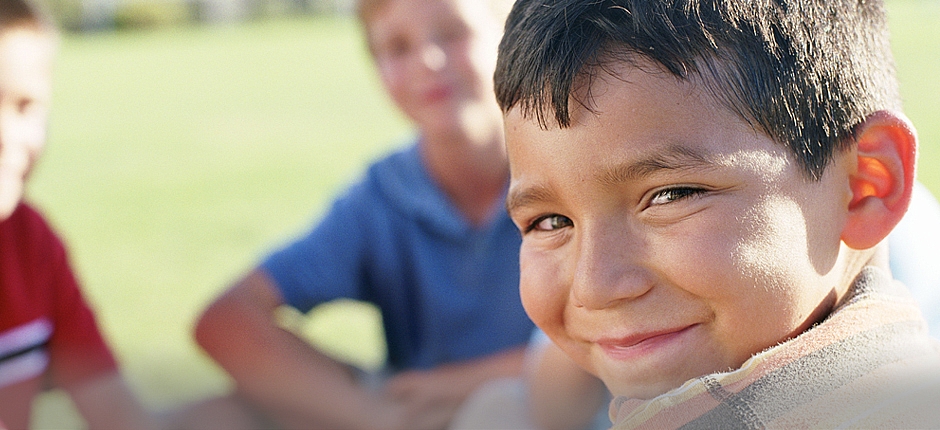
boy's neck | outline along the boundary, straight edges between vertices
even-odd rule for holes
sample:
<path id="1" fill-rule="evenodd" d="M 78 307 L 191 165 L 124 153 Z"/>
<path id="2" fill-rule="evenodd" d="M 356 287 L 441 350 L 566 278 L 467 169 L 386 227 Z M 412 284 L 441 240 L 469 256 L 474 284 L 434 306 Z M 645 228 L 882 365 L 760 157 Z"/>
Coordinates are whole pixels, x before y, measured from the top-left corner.
<path id="1" fill-rule="evenodd" d="M 841 268 L 841 278 L 836 289 L 834 289 L 835 295 L 835 304 L 842 303 L 848 293 L 852 288 L 860 273 L 867 267 L 876 267 L 890 273 L 890 266 L 888 260 L 888 250 L 887 241 L 884 241 L 874 248 L 865 250 L 859 250 L 851 249 L 843 243 L 842 248 L 839 268 Z"/>
<path id="2" fill-rule="evenodd" d="M 845 278 L 841 285 L 846 285 L 850 287 L 854 282 L 860 272 L 866 267 L 877 267 L 890 273 L 890 267 L 888 255 L 888 246 L 887 239 L 874 248 L 860 251 L 848 249 L 844 244 L 842 246 L 847 249 L 846 253 L 846 263 Z"/>
<path id="3" fill-rule="evenodd" d="M 865 250 L 855 250 L 850 248 L 843 243 L 841 247 L 840 256 L 827 277 L 829 284 L 834 286 L 827 296 L 798 328 L 790 334 L 789 338 L 795 338 L 816 325 L 826 320 L 845 300 L 863 269 L 867 267 L 877 267 L 890 272 L 887 255 L 887 244 L 883 243 L 874 248 Z"/>
<path id="4" fill-rule="evenodd" d="M 447 139 L 440 136 L 424 135 L 419 145 L 422 159 L 432 178 L 470 223 L 476 225 L 485 224 L 494 213 L 494 208 L 502 200 L 509 176 L 508 162 L 502 139 L 502 132 L 500 128 L 486 136 L 482 135 L 477 138 L 450 135 Z"/>

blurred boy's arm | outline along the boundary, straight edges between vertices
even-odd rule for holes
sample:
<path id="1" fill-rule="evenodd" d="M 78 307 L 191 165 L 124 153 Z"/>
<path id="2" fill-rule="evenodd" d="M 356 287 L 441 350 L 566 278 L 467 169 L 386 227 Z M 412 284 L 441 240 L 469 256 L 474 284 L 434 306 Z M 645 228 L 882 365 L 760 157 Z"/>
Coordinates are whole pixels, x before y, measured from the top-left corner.
<path id="1" fill-rule="evenodd" d="M 539 427 L 546 430 L 582 430 L 588 428 L 597 413 L 606 403 L 608 399 L 606 387 L 600 380 L 582 369 L 551 341 L 532 348 L 528 357 L 525 377 L 530 415 Z"/>
<path id="2" fill-rule="evenodd" d="M 256 270 L 227 291 L 208 307 L 196 325 L 195 336 L 198 343 L 236 382 L 238 391 L 281 425 L 290 428 L 308 428 L 315 426 L 330 428 L 394 428 L 404 414 L 397 405 L 383 401 L 359 386 L 347 368 L 316 350 L 306 342 L 278 325 L 275 316 L 276 309 L 284 303 L 273 281 L 262 270 Z"/>
<path id="3" fill-rule="evenodd" d="M 104 374 L 89 381 L 67 389 L 72 400 L 86 422 L 89 429 L 112 429 L 149 430 L 158 428 L 154 418 L 138 401 L 117 371 L 112 371 Z"/>
<path id="4" fill-rule="evenodd" d="M 361 385 L 347 367 L 326 356 L 292 333 L 281 328 L 276 322 L 275 311 L 284 303 L 272 280 L 262 271 L 256 270 L 219 297 L 204 313 L 197 324 L 195 334 L 198 343 L 236 382 L 239 393 L 254 403 L 282 426 L 308 428 L 313 425 L 331 428 L 404 428 L 413 429 L 445 427 L 463 400 L 484 381 L 501 376 L 520 376 L 524 351 L 520 349 L 428 371 L 405 372 L 391 379 L 385 392 L 372 392 Z"/>

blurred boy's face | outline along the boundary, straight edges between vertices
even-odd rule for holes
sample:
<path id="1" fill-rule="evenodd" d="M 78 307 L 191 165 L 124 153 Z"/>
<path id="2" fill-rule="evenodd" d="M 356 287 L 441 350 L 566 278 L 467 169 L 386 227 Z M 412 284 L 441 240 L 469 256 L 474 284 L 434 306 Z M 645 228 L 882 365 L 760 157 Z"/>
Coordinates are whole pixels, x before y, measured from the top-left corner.
<path id="1" fill-rule="evenodd" d="M 593 113 L 572 102 L 572 127 L 541 129 L 533 118 L 524 118 L 517 107 L 506 116 L 506 135 L 512 175 L 508 204 L 512 218 L 524 235 L 520 254 L 522 299 L 529 316 L 576 362 L 605 381 L 615 395 L 649 399 L 701 375 L 738 368 L 752 355 L 796 335 L 829 313 L 842 275 L 839 270 L 840 233 L 850 196 L 847 175 L 850 159 L 840 154 L 819 183 L 807 179 L 783 147 L 757 131 L 690 84 L 681 82 L 649 63 L 643 72 L 627 65 L 611 66 L 617 77 L 599 73 L 590 89 Z"/>
<path id="2" fill-rule="evenodd" d="M 402 111 L 424 131 L 449 133 L 483 118 L 499 120 L 499 112 L 493 91 L 492 76 L 495 69 L 496 52 L 502 27 L 488 7 L 487 1 L 475 0 L 387 0 L 371 14 L 367 22 L 369 42 L 385 88 Z"/>
<path id="3" fill-rule="evenodd" d="M 51 95 L 51 78 L 54 50 L 52 37 L 32 30 L 11 30 L 0 34 L 0 220 L 7 219 L 22 198 L 25 182 L 45 143 L 48 112 Z"/>

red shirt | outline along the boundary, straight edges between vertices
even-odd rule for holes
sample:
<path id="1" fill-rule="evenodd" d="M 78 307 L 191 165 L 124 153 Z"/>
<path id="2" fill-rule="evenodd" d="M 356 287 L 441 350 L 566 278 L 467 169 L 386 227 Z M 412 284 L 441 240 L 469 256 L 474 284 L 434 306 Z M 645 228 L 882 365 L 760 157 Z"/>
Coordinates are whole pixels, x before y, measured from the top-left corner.
<path id="1" fill-rule="evenodd" d="M 103 339 L 90 308 L 82 296 L 70 267 L 64 246 L 39 213 L 22 203 L 7 220 L 0 222 L 0 421 L 13 429 L 28 427 L 32 401 L 39 392 L 51 385 L 65 388 L 86 382 L 99 375 L 116 371 L 115 359 Z"/>

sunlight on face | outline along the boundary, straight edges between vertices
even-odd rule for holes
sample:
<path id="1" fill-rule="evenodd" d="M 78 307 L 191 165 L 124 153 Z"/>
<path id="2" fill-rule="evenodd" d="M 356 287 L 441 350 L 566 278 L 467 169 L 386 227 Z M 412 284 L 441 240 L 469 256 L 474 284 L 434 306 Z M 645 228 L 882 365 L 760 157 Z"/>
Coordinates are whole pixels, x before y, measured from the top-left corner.
<path id="1" fill-rule="evenodd" d="M 4 32 L 0 37 L 0 220 L 8 218 L 22 197 L 26 180 L 41 152 L 46 140 L 47 119 L 51 97 L 51 79 L 54 51 L 53 37 L 31 30 L 22 29 Z"/>
<path id="2" fill-rule="evenodd" d="M 524 236 L 520 254 L 522 300 L 532 320 L 581 366 L 602 378 L 614 394 L 645 399 L 656 396 L 698 376 L 737 368 L 752 355 L 802 332 L 829 312 L 842 270 L 838 261 L 841 228 L 846 216 L 840 210 L 850 191 L 839 175 L 827 174 L 818 182 L 808 181 L 785 148 L 718 105 L 693 83 L 681 82 L 666 73 L 649 73 L 622 64 L 610 66 L 614 77 L 601 74 L 591 83 L 591 111 L 575 106 L 571 128 L 543 127 L 515 109 L 506 114 L 506 134 L 512 177 L 507 207 Z M 644 63 L 642 70 L 657 70 L 656 66 Z"/>

